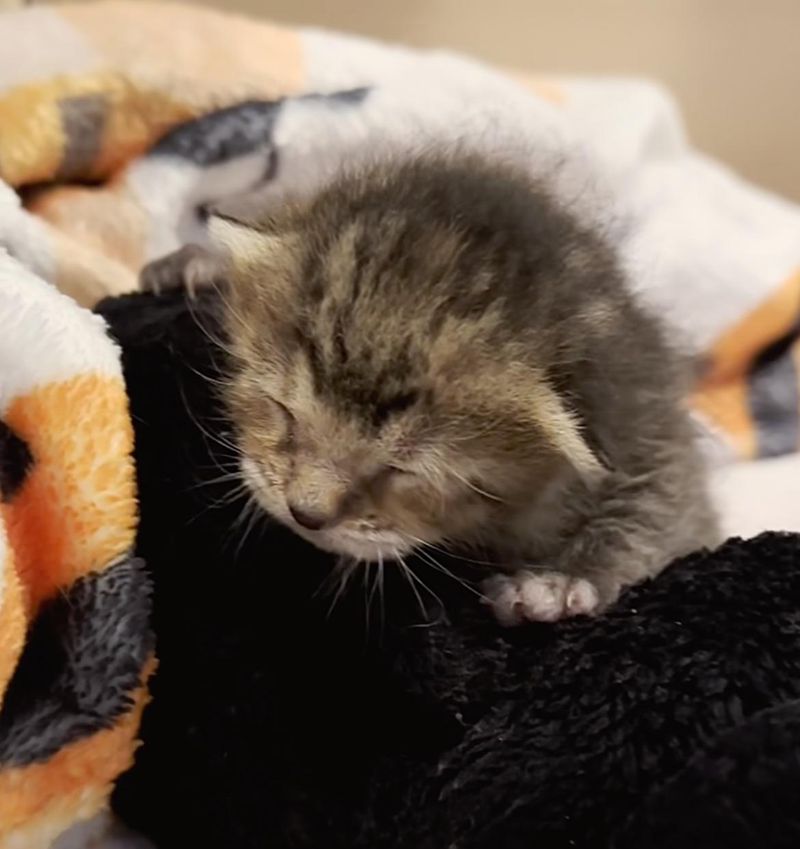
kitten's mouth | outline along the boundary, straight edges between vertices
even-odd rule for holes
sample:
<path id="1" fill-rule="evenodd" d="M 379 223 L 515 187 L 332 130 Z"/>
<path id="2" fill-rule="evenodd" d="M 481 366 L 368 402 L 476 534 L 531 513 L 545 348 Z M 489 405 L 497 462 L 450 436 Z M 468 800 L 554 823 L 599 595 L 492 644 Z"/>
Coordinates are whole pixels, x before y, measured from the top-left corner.
<path id="1" fill-rule="evenodd" d="M 318 531 L 308 531 L 290 520 L 287 524 L 291 526 L 293 530 L 318 547 L 334 553 L 351 557 L 357 560 L 369 562 L 383 562 L 400 559 L 410 553 L 414 546 L 403 535 L 393 531 L 356 531 L 345 528 L 334 528 Z"/>
<path id="2" fill-rule="evenodd" d="M 309 530 L 295 521 L 289 512 L 284 498 L 275 486 L 269 485 L 260 466 L 245 456 L 241 462 L 241 469 L 245 481 L 265 511 L 288 527 L 297 534 L 321 549 L 361 561 L 374 562 L 397 560 L 409 554 L 415 546 L 409 537 L 399 532 L 385 529 L 359 529 L 343 524 L 319 530 Z"/>

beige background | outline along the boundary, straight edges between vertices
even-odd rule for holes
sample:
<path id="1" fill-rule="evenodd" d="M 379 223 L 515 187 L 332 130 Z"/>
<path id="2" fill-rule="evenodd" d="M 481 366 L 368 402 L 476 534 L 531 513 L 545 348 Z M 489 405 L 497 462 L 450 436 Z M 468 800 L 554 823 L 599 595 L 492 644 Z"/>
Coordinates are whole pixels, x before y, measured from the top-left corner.
<path id="1" fill-rule="evenodd" d="M 798 105 L 800 82 L 800 0 L 395 0 L 195 0 L 205 5 L 246 11 L 284 21 L 328 26 L 423 46 L 455 47 L 495 62 L 538 71 L 634 73 L 648 75 L 666 83 L 676 95 L 684 111 L 691 136 L 697 146 L 722 159 L 753 180 L 800 201 L 800 109 Z"/>

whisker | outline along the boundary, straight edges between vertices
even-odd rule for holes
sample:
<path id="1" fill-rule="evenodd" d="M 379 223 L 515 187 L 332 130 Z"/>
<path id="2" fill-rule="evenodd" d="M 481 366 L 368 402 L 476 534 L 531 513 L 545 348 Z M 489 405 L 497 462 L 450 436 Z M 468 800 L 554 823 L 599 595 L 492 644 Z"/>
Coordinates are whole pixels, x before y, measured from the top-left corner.
<path id="1" fill-rule="evenodd" d="M 212 510 L 220 509 L 234 505 L 237 501 L 248 498 L 249 492 L 246 484 L 242 483 L 225 494 L 216 499 L 212 499 L 196 514 L 187 523 L 192 524 Z"/>
<path id="2" fill-rule="evenodd" d="M 239 559 L 249 537 L 254 529 L 264 517 L 259 504 L 251 496 L 247 500 L 239 516 L 234 522 L 232 526 L 234 530 L 239 530 L 242 524 L 246 524 L 244 530 L 241 534 L 234 553 L 234 559 Z"/>
<path id="3" fill-rule="evenodd" d="M 236 469 L 206 480 L 197 481 L 188 488 L 188 491 L 194 491 L 216 485 L 237 481 L 242 482 L 241 470 L 237 467 Z"/>
<path id="4" fill-rule="evenodd" d="M 485 596 L 470 583 L 456 575 L 445 567 L 428 553 L 420 549 L 415 552 L 420 557 L 433 568 L 451 579 L 476 596 L 481 599 L 485 599 Z"/>
<path id="5" fill-rule="evenodd" d="M 422 598 L 417 588 L 410 570 L 402 556 L 396 548 L 395 550 L 395 554 L 397 561 L 400 565 L 403 573 L 417 600 L 421 614 L 427 621 L 428 619 L 427 611 Z"/>
<path id="6" fill-rule="evenodd" d="M 183 385 L 179 382 L 177 385 L 180 396 L 188 417 L 204 438 L 209 455 L 213 458 L 214 454 L 209 445 L 210 442 L 229 451 L 233 452 L 233 456 L 238 456 L 241 452 L 239 447 L 236 443 L 226 439 L 220 434 L 216 434 L 208 430 L 198 419 L 188 402 Z"/>
<path id="7" fill-rule="evenodd" d="M 186 362 L 183 364 L 191 372 L 202 380 L 214 386 L 228 386 L 229 381 L 221 377 L 214 376 L 202 372 L 190 363 Z M 221 373 L 217 368 L 217 374 Z"/>
<path id="8" fill-rule="evenodd" d="M 427 591 L 432 598 L 437 601 L 442 610 L 444 607 L 444 603 L 439 595 L 432 590 L 429 585 L 409 567 L 409 573 L 420 585 L 423 589 Z"/>
<path id="9" fill-rule="evenodd" d="M 363 564 L 363 581 L 365 612 L 365 638 L 368 642 L 370 630 L 370 616 L 371 610 L 372 592 L 368 593 L 369 579 L 372 573 L 372 562 L 368 561 Z"/>
<path id="10" fill-rule="evenodd" d="M 379 550 L 377 563 L 369 562 L 365 563 L 366 570 L 366 574 L 373 575 L 373 566 L 375 566 L 368 598 L 367 597 L 366 626 L 367 636 L 369 636 L 369 627 L 373 602 L 376 596 L 380 591 L 380 618 L 381 634 L 383 633 L 384 623 L 384 604 L 383 589 L 384 567 L 383 554 Z M 365 590 L 366 588 L 366 577 L 365 579 Z"/>
<path id="11" fill-rule="evenodd" d="M 471 558 L 461 555 L 449 549 L 441 547 L 410 534 L 404 533 L 406 537 L 415 543 L 415 548 L 417 550 L 416 546 L 420 546 L 434 550 L 449 557 L 457 560 L 475 565 L 498 567 L 500 564 L 496 562 Z"/>
<path id="12" fill-rule="evenodd" d="M 346 559 L 343 557 L 337 561 L 337 568 L 340 574 L 338 586 L 327 612 L 326 618 L 330 618 L 335 607 L 343 595 L 352 576 L 358 565 L 358 561 L 350 558 Z M 335 577 L 336 572 L 332 573 Z"/>
<path id="13" fill-rule="evenodd" d="M 197 309 L 198 304 L 196 300 L 192 298 L 187 298 L 188 310 L 193 320 L 198 328 L 213 346 L 217 347 L 227 353 L 231 353 L 230 348 L 226 341 L 221 337 L 211 331 L 211 330 L 201 319 L 203 312 Z M 212 287 L 219 301 L 225 308 L 229 314 L 237 319 L 240 323 L 244 323 L 241 316 L 235 311 L 230 303 L 225 297 L 223 287 L 214 284 Z"/>
<path id="14" fill-rule="evenodd" d="M 426 621 L 427 626 L 431 626 L 436 624 L 441 620 L 444 613 L 445 606 L 440 596 L 433 591 L 406 563 L 399 551 L 395 549 L 396 556 L 397 556 L 419 603 L 422 614 Z M 438 602 L 441 613 L 440 618 L 432 622 L 428 617 L 428 613 L 420 594 L 416 589 L 415 583 L 418 583 L 434 600 Z"/>
<path id="15" fill-rule="evenodd" d="M 336 566 L 330 570 L 324 578 L 320 581 L 319 585 L 312 595 L 312 598 L 317 598 L 326 591 L 330 591 L 336 582 L 336 578 L 340 578 L 341 574 L 339 570 L 344 560 L 343 556 L 337 559 Z"/>
<path id="16" fill-rule="evenodd" d="M 482 489 L 457 472 L 449 466 L 443 465 L 443 468 L 450 474 L 470 489 L 483 497 L 501 504 L 505 503 L 504 500 L 497 496 Z"/>

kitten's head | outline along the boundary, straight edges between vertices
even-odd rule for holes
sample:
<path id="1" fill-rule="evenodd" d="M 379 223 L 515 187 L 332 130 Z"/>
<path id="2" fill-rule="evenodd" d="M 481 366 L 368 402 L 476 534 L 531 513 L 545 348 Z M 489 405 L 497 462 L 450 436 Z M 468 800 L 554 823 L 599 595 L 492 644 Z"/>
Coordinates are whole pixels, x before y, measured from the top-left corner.
<path id="1" fill-rule="evenodd" d="M 530 505 L 565 468 L 590 476 L 599 466 L 543 370 L 530 360 L 530 340 L 508 335 L 507 303 L 495 301 L 492 264 L 471 261 L 465 235 L 455 227 L 362 195 L 360 202 L 339 190 L 267 223 L 249 223 L 216 217 L 211 232 L 229 253 L 231 284 L 226 295 L 226 320 L 232 367 L 225 398 L 236 429 L 244 477 L 253 494 L 268 512 L 322 548 L 370 561 L 401 555 L 419 545 L 490 541 L 516 512 Z"/>

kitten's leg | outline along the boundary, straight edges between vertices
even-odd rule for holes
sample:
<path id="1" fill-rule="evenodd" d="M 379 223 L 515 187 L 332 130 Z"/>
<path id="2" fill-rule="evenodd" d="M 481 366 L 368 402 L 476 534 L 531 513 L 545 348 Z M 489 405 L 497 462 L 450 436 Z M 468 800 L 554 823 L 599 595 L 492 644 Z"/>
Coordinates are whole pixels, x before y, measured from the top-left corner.
<path id="1" fill-rule="evenodd" d="M 674 559 L 704 546 L 714 546 L 720 542 L 717 524 L 698 470 L 702 461 L 692 454 L 688 463 L 680 462 L 635 479 L 612 474 L 599 491 L 584 494 L 584 505 L 577 507 L 585 519 L 578 532 L 568 540 L 556 558 L 551 569 L 532 567 L 510 574 L 494 576 L 483 583 L 487 600 L 501 625 L 515 625 L 525 621 L 555 621 L 566 617 L 599 613 L 616 600 L 623 588 L 654 576 Z"/>
<path id="2" fill-rule="evenodd" d="M 210 286 L 222 281 L 222 264 L 217 255 L 207 249 L 197 245 L 189 244 L 172 253 L 151 262 L 144 266 L 140 274 L 140 290 L 157 294 L 184 288 L 192 298 L 199 288 Z"/>

